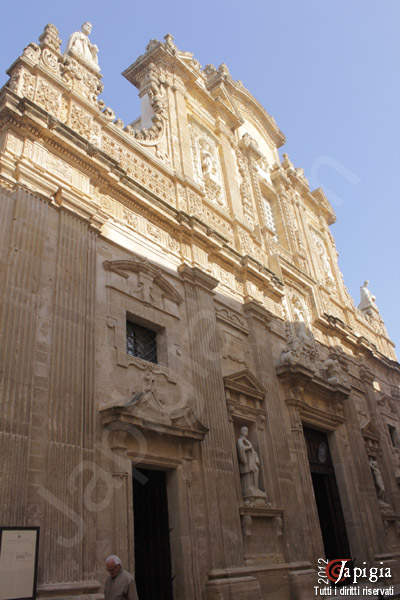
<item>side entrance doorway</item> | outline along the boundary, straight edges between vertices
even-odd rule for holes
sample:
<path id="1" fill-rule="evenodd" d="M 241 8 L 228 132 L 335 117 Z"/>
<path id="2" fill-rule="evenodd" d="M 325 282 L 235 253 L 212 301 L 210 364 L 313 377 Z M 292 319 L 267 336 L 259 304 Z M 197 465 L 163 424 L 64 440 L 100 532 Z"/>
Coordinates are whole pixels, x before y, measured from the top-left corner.
<path id="1" fill-rule="evenodd" d="M 173 600 L 171 569 L 171 555 L 170 548 L 166 472 L 135 467 L 133 471 L 134 544 L 135 548 L 135 573 L 138 595 L 141 600 Z"/>
<path id="2" fill-rule="evenodd" d="M 304 427 L 304 431 L 313 486 L 325 552 L 325 557 L 329 559 L 342 558 L 350 558 L 350 551 L 341 503 L 326 433 Z"/>

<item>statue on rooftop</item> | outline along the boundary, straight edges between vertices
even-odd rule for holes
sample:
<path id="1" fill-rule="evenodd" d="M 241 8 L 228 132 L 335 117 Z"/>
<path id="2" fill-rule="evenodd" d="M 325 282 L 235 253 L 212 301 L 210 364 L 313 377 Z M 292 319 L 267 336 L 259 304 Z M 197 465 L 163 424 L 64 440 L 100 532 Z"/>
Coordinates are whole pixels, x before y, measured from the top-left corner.
<path id="1" fill-rule="evenodd" d="M 91 23 L 85 22 L 81 27 L 81 31 L 75 32 L 70 36 L 65 54 L 74 56 L 77 58 L 82 60 L 94 70 L 99 71 L 98 58 L 97 56 L 98 52 L 98 47 L 90 42 L 89 38 L 92 28 Z"/>
<path id="2" fill-rule="evenodd" d="M 368 288 L 369 283 L 367 279 L 360 288 L 360 303 L 358 308 L 368 314 L 371 308 L 376 308 L 376 302 L 375 304 L 376 298 L 372 294 Z"/>

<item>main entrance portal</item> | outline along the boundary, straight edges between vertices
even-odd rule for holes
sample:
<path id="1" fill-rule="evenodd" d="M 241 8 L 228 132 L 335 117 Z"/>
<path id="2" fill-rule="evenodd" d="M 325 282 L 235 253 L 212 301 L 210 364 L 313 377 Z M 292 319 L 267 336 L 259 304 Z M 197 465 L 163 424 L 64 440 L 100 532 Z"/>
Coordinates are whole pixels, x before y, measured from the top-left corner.
<path id="1" fill-rule="evenodd" d="M 340 499 L 326 434 L 316 430 L 304 428 L 304 434 L 306 442 L 314 492 L 325 551 L 326 558 L 332 559 L 337 558 L 350 558 L 350 552 L 345 525 Z"/>
<path id="2" fill-rule="evenodd" d="M 171 574 L 171 562 L 166 481 L 166 473 L 162 471 L 135 468 L 133 473 L 134 477 L 133 497 L 134 505 L 134 532 L 135 554 L 135 573 L 138 595 L 141 600 L 173 600 Z"/>

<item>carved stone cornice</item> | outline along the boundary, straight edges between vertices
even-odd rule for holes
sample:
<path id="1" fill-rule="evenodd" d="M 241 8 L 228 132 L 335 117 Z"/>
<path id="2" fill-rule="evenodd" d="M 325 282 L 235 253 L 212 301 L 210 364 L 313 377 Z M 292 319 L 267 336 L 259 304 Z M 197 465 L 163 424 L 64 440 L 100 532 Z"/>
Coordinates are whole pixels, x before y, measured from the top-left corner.
<path id="1" fill-rule="evenodd" d="M 286 403 L 297 407 L 305 420 L 325 426 L 331 429 L 344 421 L 344 402 L 349 396 L 351 389 L 347 373 L 342 364 L 344 359 L 336 349 L 332 348 L 327 359 L 321 359 L 320 350 L 312 337 L 303 335 L 301 336 L 292 336 L 281 354 L 276 370 L 277 375 L 284 385 L 287 392 Z"/>
<path id="2" fill-rule="evenodd" d="M 325 383 L 323 379 L 314 377 L 311 370 L 304 367 L 299 367 L 293 373 L 285 372 L 278 373 L 278 376 L 285 385 L 287 405 L 295 408 L 299 413 L 300 418 L 305 422 L 329 430 L 333 430 L 345 421 L 344 406 L 344 402 L 348 396 L 348 390 L 344 389 L 336 388 Z"/>
<path id="3" fill-rule="evenodd" d="M 211 293 L 218 284 L 218 280 L 213 277 L 199 268 L 190 266 L 186 263 L 182 263 L 178 268 L 178 272 L 181 276 L 184 281 L 196 286 L 198 286 Z"/>
<path id="4" fill-rule="evenodd" d="M 285 365 L 277 366 L 277 374 L 280 379 L 286 383 L 299 387 L 316 390 L 333 397 L 345 399 L 349 396 L 351 389 L 349 385 L 339 381 L 335 383 L 329 383 L 327 379 L 316 373 L 315 369 L 313 367 L 302 364 L 294 364 L 290 365 Z"/>
<path id="5" fill-rule="evenodd" d="M 269 327 L 271 320 L 276 317 L 258 302 L 253 299 L 249 298 L 245 300 L 243 306 L 243 310 L 246 315 L 256 319 L 261 322 L 264 326 Z"/>
<path id="6" fill-rule="evenodd" d="M 282 381 L 289 382 L 297 387 L 319 389 L 323 393 L 345 399 L 349 396 L 351 389 L 349 384 L 339 381 L 330 383 L 328 379 L 321 376 L 312 365 L 300 364 L 282 365 L 277 367 L 277 375 Z"/>
<path id="7" fill-rule="evenodd" d="M 272 271 L 248 255 L 241 258 L 242 270 L 241 268 L 243 281 L 248 281 L 249 276 L 252 276 L 261 281 L 264 286 L 275 296 L 280 300 L 284 294 L 284 284 L 280 278 Z"/>

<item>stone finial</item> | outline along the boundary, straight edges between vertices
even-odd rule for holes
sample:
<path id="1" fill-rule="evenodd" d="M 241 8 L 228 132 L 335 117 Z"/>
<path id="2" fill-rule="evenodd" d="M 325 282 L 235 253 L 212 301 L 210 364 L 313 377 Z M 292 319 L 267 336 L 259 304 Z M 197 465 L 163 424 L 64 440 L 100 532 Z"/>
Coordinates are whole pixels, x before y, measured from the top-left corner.
<path id="1" fill-rule="evenodd" d="M 207 64 L 204 68 L 204 72 L 206 76 L 216 75 L 217 71 L 216 67 L 212 64 Z"/>
<path id="2" fill-rule="evenodd" d="M 287 153 L 283 153 L 282 167 L 286 169 L 294 169 L 294 166 Z"/>
<path id="3" fill-rule="evenodd" d="M 174 42 L 174 37 L 169 33 L 168 33 L 164 36 L 165 44 L 166 48 L 170 50 L 172 53 L 176 53 L 177 48 Z"/>
<path id="4" fill-rule="evenodd" d="M 221 63 L 219 67 L 218 68 L 218 73 L 221 75 L 228 77 L 230 76 L 230 72 L 228 67 L 225 63 Z"/>
<path id="5" fill-rule="evenodd" d="M 159 40 L 155 39 L 151 39 L 147 45 L 146 48 L 146 52 L 150 52 L 157 47 L 158 47 L 162 44 L 161 43 Z"/>
<path id="6" fill-rule="evenodd" d="M 69 39 L 65 55 L 70 55 L 79 60 L 97 72 L 99 71 L 98 58 L 97 56 L 98 52 L 98 47 L 90 42 L 89 37 L 92 30 L 92 26 L 90 22 L 86 22 L 81 26 L 81 30 L 72 34 Z"/>
<path id="7" fill-rule="evenodd" d="M 61 40 L 59 37 L 59 32 L 57 28 L 52 24 L 47 24 L 44 29 L 43 33 L 39 36 L 40 47 L 43 48 L 47 47 L 56 52 L 60 52 Z"/>

